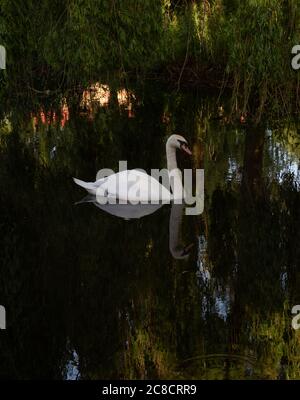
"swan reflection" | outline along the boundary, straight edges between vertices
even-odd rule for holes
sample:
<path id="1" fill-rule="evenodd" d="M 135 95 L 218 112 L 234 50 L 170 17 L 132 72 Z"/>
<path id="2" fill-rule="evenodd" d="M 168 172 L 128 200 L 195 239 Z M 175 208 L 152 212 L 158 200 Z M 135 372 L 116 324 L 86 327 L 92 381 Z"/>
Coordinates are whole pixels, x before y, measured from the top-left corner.
<path id="1" fill-rule="evenodd" d="M 181 238 L 181 233 L 182 219 L 184 208 L 184 204 L 177 204 L 173 203 L 171 209 L 170 219 L 169 224 L 169 248 L 172 255 L 174 259 L 187 259 L 194 244 L 192 243 L 188 245 L 183 245 Z"/>
<path id="2" fill-rule="evenodd" d="M 143 217 L 154 213 L 164 205 L 164 203 L 156 204 L 144 204 L 140 203 L 134 205 L 129 203 L 127 204 L 110 204 L 108 203 L 104 204 L 98 201 L 100 197 L 90 194 L 75 204 L 91 203 L 101 210 L 119 218 L 123 218 L 124 220 L 139 219 Z M 184 246 L 181 239 L 181 234 L 182 218 L 185 206 L 184 204 L 178 204 L 172 203 L 169 225 L 169 249 L 174 259 L 187 259 L 193 246 L 193 243 Z"/>
<path id="3" fill-rule="evenodd" d="M 88 203 L 92 203 L 98 208 L 114 216 L 122 218 L 126 220 L 134 219 L 138 219 L 145 216 L 149 215 L 155 212 L 165 204 L 163 202 L 156 204 L 145 204 L 141 203 L 137 204 L 131 204 L 129 203 L 125 204 L 119 203 L 111 204 L 109 203 L 103 204 L 100 197 L 92 194 L 90 194 L 84 198 L 79 202 L 75 203 L 77 204 Z"/>

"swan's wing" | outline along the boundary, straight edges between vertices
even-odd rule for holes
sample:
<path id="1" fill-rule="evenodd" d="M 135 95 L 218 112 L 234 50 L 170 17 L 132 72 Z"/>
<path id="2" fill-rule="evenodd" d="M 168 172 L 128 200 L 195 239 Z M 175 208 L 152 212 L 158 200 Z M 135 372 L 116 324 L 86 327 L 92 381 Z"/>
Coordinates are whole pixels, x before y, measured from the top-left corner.
<path id="1" fill-rule="evenodd" d="M 74 182 L 78 185 L 86 189 L 90 194 L 94 194 L 95 195 L 98 188 L 105 182 L 107 178 L 103 178 L 98 180 L 94 182 L 86 182 L 79 179 L 73 177 Z"/>
<path id="2" fill-rule="evenodd" d="M 95 184 L 95 182 L 86 182 L 73 177 L 74 182 L 78 185 L 86 189 L 89 193 L 94 194 L 95 194 L 97 187 Z"/>
<path id="3" fill-rule="evenodd" d="M 113 199 L 118 199 L 125 202 L 136 203 L 162 202 L 165 203 L 171 201 L 172 196 L 169 190 L 159 183 L 159 181 L 143 172 L 135 169 L 136 170 L 128 170 L 120 172 L 98 180 L 95 182 L 85 182 L 76 178 L 73 178 L 76 184 L 86 189 L 90 194 L 94 194 L 101 197 L 110 197 Z"/>
<path id="4" fill-rule="evenodd" d="M 107 179 L 101 187 L 101 190 L 107 191 L 108 195 L 127 202 L 160 202 L 158 201 L 169 202 L 171 199 L 171 193 L 154 178 L 139 170 L 126 170 L 110 176 L 105 179 Z"/>

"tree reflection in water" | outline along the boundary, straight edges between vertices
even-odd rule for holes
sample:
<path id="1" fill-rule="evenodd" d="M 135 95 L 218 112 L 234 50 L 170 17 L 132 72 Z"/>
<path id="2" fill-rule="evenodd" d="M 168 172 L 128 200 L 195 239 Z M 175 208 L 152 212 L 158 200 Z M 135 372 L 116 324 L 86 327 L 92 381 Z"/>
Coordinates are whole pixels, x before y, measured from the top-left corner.
<path id="1" fill-rule="evenodd" d="M 290 136 L 298 135 L 297 128 L 286 133 L 283 128 L 273 132 L 271 139 L 266 136 L 263 129 L 242 126 L 232 127 L 220 120 L 209 119 L 215 111 L 213 98 L 198 98 L 192 94 L 169 95 L 152 89 L 143 93 L 135 92 L 136 98 L 143 98 L 143 102 L 132 102 L 130 115 L 113 104 L 95 111 L 91 120 L 70 107 L 68 118 L 61 129 L 58 121 L 45 126 L 38 120 L 34 131 L 27 117 L 31 110 L 11 114 L 10 121 L 1 125 L 0 179 L 2 188 L 0 198 L 2 244 L 0 282 L 1 304 L 5 304 L 7 312 L 7 330 L 1 334 L 1 350 L 0 373 L 2 377 L 21 378 L 70 378 L 70 367 L 81 379 L 110 378 L 188 378 L 211 379 L 299 378 L 300 356 L 299 332 L 292 330 L 290 310 L 293 305 L 300 303 L 299 294 L 299 177 L 294 175 L 299 153 Z M 194 146 L 193 168 L 205 168 L 205 210 L 200 216 L 187 216 L 182 219 L 181 231 L 183 244 L 195 242 L 186 260 L 175 260 L 169 252 L 169 227 L 170 207 L 163 207 L 144 218 L 126 221 L 101 212 L 92 206 L 74 206 L 80 195 L 80 189 L 74 186 L 71 177 L 79 175 L 88 181 L 100 167 L 117 169 L 118 161 L 127 159 L 129 169 L 138 166 L 148 171 L 165 165 L 164 142 L 174 129 L 180 129 Z M 52 146 L 56 146 L 55 157 L 49 157 Z M 182 167 L 191 165 L 182 158 Z"/>

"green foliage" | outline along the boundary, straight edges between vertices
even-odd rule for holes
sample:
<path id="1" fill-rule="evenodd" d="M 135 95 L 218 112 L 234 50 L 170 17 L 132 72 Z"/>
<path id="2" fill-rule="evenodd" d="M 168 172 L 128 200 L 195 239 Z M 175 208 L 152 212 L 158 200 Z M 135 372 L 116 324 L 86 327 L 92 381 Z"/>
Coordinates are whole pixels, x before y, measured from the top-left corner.
<path id="1" fill-rule="evenodd" d="M 272 1 L 265 0 L 261 1 L 248 0 L 240 5 L 232 16 L 225 22 L 226 26 L 224 30 L 228 44 L 228 52 L 227 73 L 234 75 L 234 95 L 241 104 L 242 112 L 251 111 L 251 101 L 255 103 L 252 109 L 257 110 L 257 119 L 259 119 L 265 106 L 276 108 L 277 112 L 282 107 L 285 111 L 289 111 L 288 107 L 291 103 L 292 97 L 296 95 L 296 73 L 290 69 L 290 52 L 296 38 L 296 31 L 293 26 L 289 31 L 287 23 L 293 19 L 293 6 L 297 3 L 290 1 L 290 10 L 284 1 L 280 0 Z"/>
<path id="2" fill-rule="evenodd" d="M 116 72 L 123 73 L 129 70 L 134 70 L 153 68 L 157 60 L 157 49 L 160 42 L 162 26 L 162 13 L 160 0 L 127 0 L 126 2 L 114 0 L 68 0 L 42 1 L 37 8 L 36 2 L 29 0 L 22 1 L 16 0 L 1 0 L 0 5 L 1 14 L 0 19 L 1 30 L 0 34 L 1 42 L 7 48 L 9 79 L 19 84 L 13 86 L 32 85 L 41 90 L 79 83 L 84 85 L 89 81 L 96 78 L 101 74 L 106 74 Z"/>
<path id="3" fill-rule="evenodd" d="M 91 81 L 114 82 L 127 81 L 128 77 L 162 76 L 178 85 L 188 83 L 212 86 L 219 88 L 232 88 L 232 111 L 237 115 L 249 113 L 257 123 L 265 111 L 280 114 L 293 112 L 299 105 L 299 75 L 290 68 L 291 47 L 300 40 L 299 27 L 300 16 L 297 0 L 246 0 L 242 2 L 235 0 L 217 0 L 189 1 L 153 0 L 45 0 L 38 5 L 32 0 L 0 0 L 0 40 L 7 50 L 7 70 L 0 84 L 2 91 L 8 92 L 10 96 L 20 94 L 49 96 L 62 90 L 86 87 Z"/>

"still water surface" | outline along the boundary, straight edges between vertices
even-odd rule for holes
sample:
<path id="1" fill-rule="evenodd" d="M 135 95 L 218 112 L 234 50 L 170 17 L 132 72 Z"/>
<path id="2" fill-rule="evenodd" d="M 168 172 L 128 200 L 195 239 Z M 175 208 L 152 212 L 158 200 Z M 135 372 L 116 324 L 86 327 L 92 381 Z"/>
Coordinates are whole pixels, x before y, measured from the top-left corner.
<path id="1" fill-rule="evenodd" d="M 182 93 L 175 94 L 153 89 L 131 95 L 131 103 L 119 101 L 120 106 L 107 102 L 92 110 L 84 104 L 80 109 L 68 109 L 65 104 L 59 114 L 12 111 L 1 125 L 0 196 L 0 230 L 2 241 L 0 256 L 0 303 L 7 307 L 7 328 L 0 336 L 0 376 L 8 378 L 92 379 L 145 378 L 248 379 L 300 379 L 300 332 L 292 329 L 291 307 L 300 303 L 299 263 L 300 259 L 299 128 L 295 123 L 278 124 L 268 120 L 263 128 L 253 128 L 246 123 L 228 124 L 225 113 L 216 107 L 216 98 Z M 89 181 L 94 180 L 97 171 L 104 167 L 117 171 L 119 160 L 128 160 L 128 168 L 142 168 L 149 173 L 152 168 L 166 168 L 165 143 L 169 135 L 178 131 L 188 139 L 193 151 L 192 159 L 178 155 L 179 168 L 203 168 L 205 172 L 205 197 L 203 214 L 188 217 L 179 209 L 166 205 L 139 219 L 125 219 L 114 216 L 91 203 L 77 204 L 87 193 L 72 182 L 73 176 Z M 176 245 L 190 248 L 189 257 L 176 260 L 170 239 L 178 241 Z"/>

